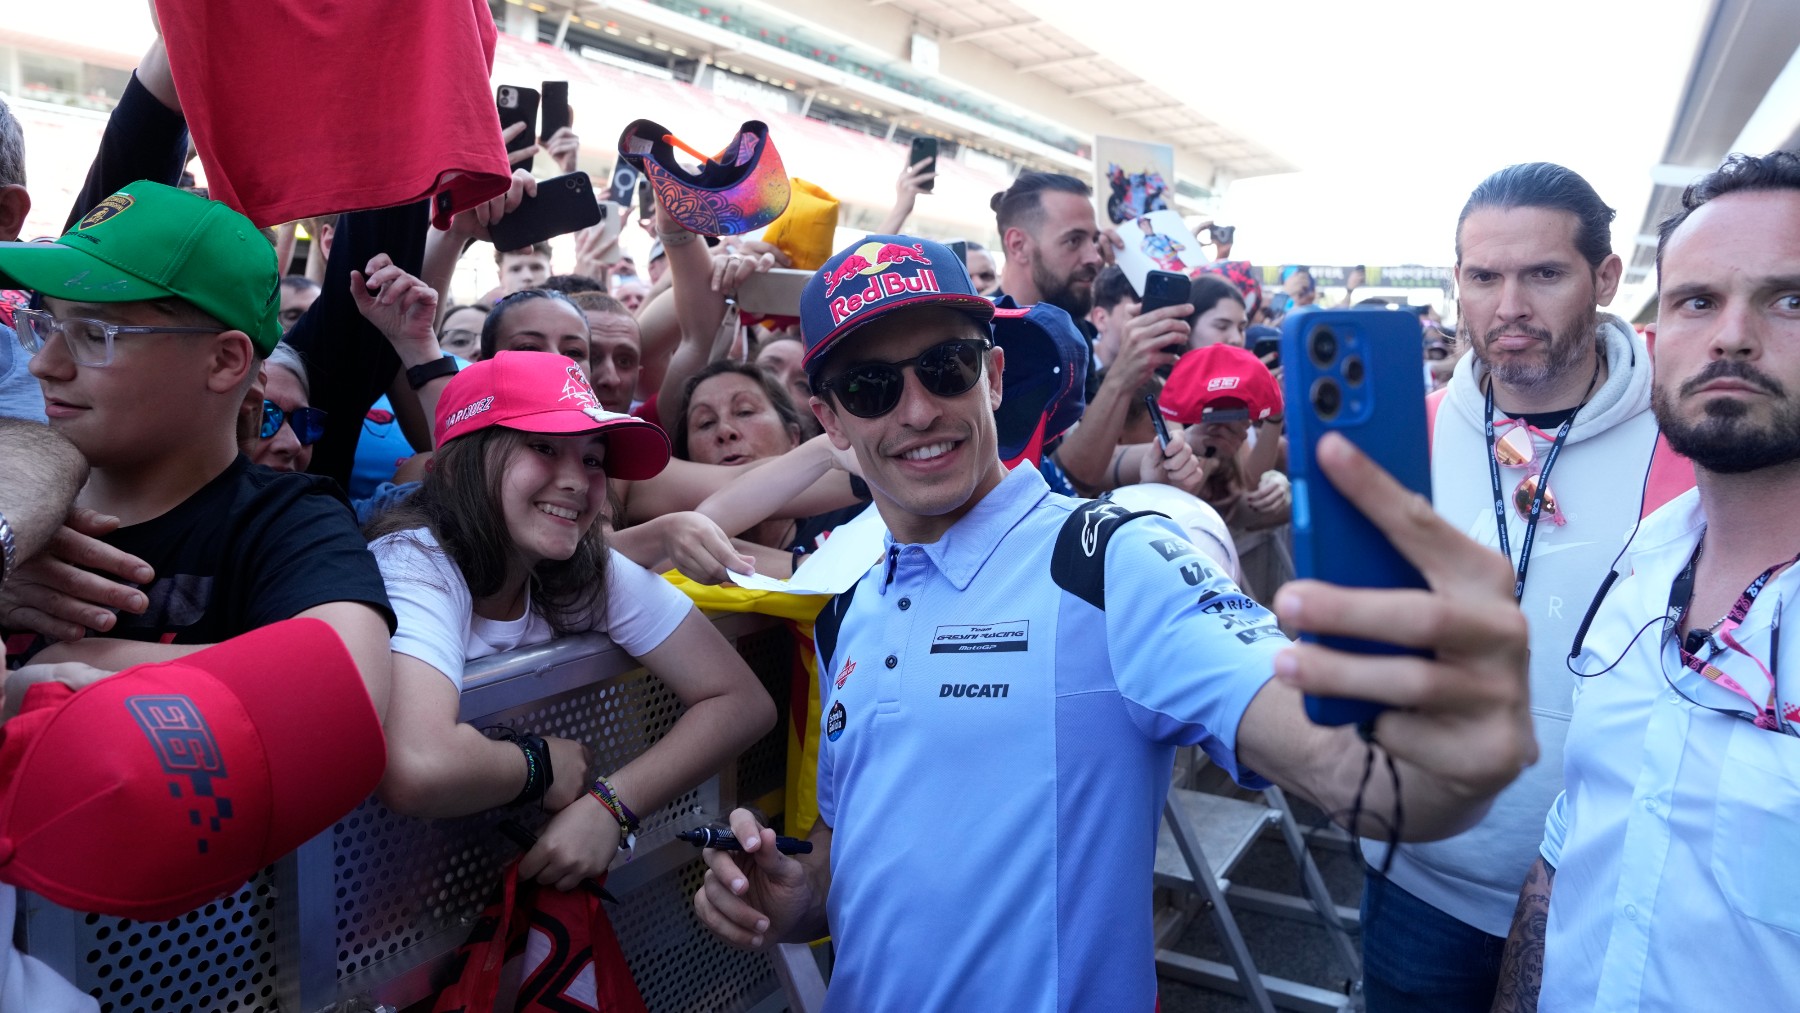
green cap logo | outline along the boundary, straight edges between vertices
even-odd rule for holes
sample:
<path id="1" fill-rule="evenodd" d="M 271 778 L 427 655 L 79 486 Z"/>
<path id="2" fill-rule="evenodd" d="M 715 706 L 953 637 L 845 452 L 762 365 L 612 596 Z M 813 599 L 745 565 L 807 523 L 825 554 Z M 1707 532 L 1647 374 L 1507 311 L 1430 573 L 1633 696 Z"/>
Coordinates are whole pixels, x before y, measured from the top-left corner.
<path id="1" fill-rule="evenodd" d="M 126 210 L 134 203 L 134 198 L 128 194 L 121 192 L 108 197 L 104 200 L 79 222 L 75 229 L 80 231 L 105 222 Z"/>

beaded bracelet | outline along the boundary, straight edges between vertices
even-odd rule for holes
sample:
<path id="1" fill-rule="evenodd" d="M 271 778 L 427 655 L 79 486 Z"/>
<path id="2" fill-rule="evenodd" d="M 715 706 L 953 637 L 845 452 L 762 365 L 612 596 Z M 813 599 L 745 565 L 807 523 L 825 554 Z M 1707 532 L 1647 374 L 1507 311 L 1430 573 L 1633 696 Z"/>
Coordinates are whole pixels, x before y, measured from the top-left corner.
<path id="1" fill-rule="evenodd" d="M 517 735 L 512 741 L 520 748 L 526 760 L 527 774 L 525 785 L 509 805 L 516 806 L 541 801 L 553 783 L 554 771 L 549 759 L 547 743 L 540 737 L 526 733 Z"/>
<path id="2" fill-rule="evenodd" d="M 619 850 L 630 851 L 635 845 L 636 834 L 640 824 L 638 819 L 624 803 L 613 786 L 603 777 L 598 777 L 588 791 L 619 824 L 621 835 Z"/>

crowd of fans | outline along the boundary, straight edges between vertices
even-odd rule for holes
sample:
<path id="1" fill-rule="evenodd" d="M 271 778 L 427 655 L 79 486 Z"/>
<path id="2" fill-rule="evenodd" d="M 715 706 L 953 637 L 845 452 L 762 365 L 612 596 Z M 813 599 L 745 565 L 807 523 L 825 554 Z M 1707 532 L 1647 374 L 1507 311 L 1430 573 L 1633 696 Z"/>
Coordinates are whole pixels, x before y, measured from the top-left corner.
<path id="1" fill-rule="evenodd" d="M 431 819 L 526 805 L 550 813 L 517 873 L 564 892 L 607 872 L 647 814 L 712 775 L 773 726 L 775 706 L 742 660 L 666 573 L 711 586 L 751 573 L 785 578 L 871 503 L 890 530 L 886 559 L 818 619 L 823 722 L 814 856 L 786 856 L 752 813 L 731 814 L 745 853 L 712 852 L 696 911 L 724 939 L 745 946 L 836 936 L 835 1008 L 1108 1008 L 1152 998 L 1148 853 L 1173 744 L 1200 744 L 1242 784 L 1268 778 L 1309 797 L 1366 839 L 1363 987 L 1370 1010 L 1707 1008 L 1718 994 L 1788 1002 L 1800 908 L 1785 895 L 1800 834 L 1800 713 L 1778 681 L 1780 620 L 1800 535 L 1779 506 L 1800 462 L 1790 338 L 1800 338 L 1800 157 L 1739 158 L 1698 184 L 1660 235 L 1661 316 L 1643 331 L 1605 312 L 1621 277 L 1606 204 L 1575 172 L 1543 163 L 1506 167 L 1478 185 L 1455 224 L 1458 318 L 1347 293 L 1330 307 L 1304 265 L 1267 287 L 1222 241 L 1183 304 L 1143 310 L 1082 180 L 1028 171 L 994 199 L 999 250 L 906 235 L 906 221 L 932 176 L 925 162 L 901 169 L 895 208 L 872 241 L 910 244 L 943 287 L 917 304 L 826 310 L 842 250 L 817 271 L 792 318 L 741 314 L 735 296 L 752 276 L 794 266 L 796 251 L 755 238 L 697 236 L 661 201 L 640 225 L 656 238 L 642 274 L 598 225 L 559 264 L 547 244 L 494 252 L 499 288 L 452 295 L 456 267 L 538 188 L 526 167 L 499 193 L 434 225 L 424 203 L 309 220 L 306 267 L 292 273 L 294 225 L 271 231 L 182 184 L 188 126 L 160 40 L 119 102 L 62 240 L 0 248 L 0 450 L 8 754 L 29 717 L 151 666 L 207 663 L 211 646 L 271 628 L 336 635 L 344 707 L 380 717 L 386 749 L 365 771 L 394 812 Z M 1436 515 L 1343 452 L 1320 462 L 1430 580 L 1432 593 L 1353 593 L 1295 581 L 1287 436 L 1276 335 L 1285 318 L 1346 309 L 1418 316 Z M 654 746 L 619 769 L 595 772 L 587 743 L 462 723 L 458 700 L 468 662 L 582 631 L 604 632 L 675 692 L 684 713 Z M 897 662 L 904 622 L 983 623 L 988 585 L 1017 600 L 1033 649 L 1054 652 L 1055 711 L 1009 712 L 936 757 L 880 669 L 930 673 L 931 696 L 1032 696 L 1006 650 L 974 662 Z M 1046 873 L 1044 852 L 975 842 L 934 887 L 941 855 L 879 838 L 949 806 L 939 788 L 1005 792 L 1049 769 L 1073 780 L 1018 796 L 1068 855 Z M 9 948 L 0 967 L 0 1009 L 89 1009 L 92 1002 Z M 1402 708 L 1356 734 L 1304 724 L 1297 691 L 1375 698 Z M 19 128 L 0 105 L 0 240 L 15 240 L 28 205 Z M 1435 660 L 1369 661 L 1313 645 L 1290 651 L 1281 627 L 1435 649 Z M 1147 822 L 1104 847 L 1065 791 Z M 1063 561 L 1062 516 L 1085 517 L 1095 584 Z M 18 872 L 8 843 L 0 881 L 90 902 L 58 875 Z M 543 146 L 569 172 L 580 141 L 566 126 Z M 881 707 L 895 715 L 883 755 L 867 725 Z M 1067 699 L 1099 693 L 1120 709 L 1063 710 Z M 14 886 L 0 886 L 0 930 L 10 930 Z M 1225 610 L 1237 633 L 1192 632 Z M 1366 776 L 1380 754 L 1394 779 Z"/>

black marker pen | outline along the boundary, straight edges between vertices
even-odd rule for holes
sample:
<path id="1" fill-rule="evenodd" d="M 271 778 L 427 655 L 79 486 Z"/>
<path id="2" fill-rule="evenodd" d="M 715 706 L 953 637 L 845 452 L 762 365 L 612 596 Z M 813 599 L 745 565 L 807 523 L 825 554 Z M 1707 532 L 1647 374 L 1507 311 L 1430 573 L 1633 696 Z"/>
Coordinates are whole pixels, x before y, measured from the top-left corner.
<path id="1" fill-rule="evenodd" d="M 677 833 L 677 838 L 691 843 L 699 847 L 707 847 L 723 851 L 742 852 L 743 848 L 728 827 L 717 825 L 709 825 Z M 811 853 L 813 848 L 812 842 L 779 835 L 775 840 L 778 853 L 790 855 Z"/>

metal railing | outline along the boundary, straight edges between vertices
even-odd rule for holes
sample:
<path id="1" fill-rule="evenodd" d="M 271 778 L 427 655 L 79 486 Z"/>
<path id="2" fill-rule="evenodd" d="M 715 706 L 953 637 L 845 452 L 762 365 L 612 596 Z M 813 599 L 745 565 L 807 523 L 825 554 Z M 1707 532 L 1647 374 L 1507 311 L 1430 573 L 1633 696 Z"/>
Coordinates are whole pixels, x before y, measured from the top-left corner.
<path id="1" fill-rule="evenodd" d="M 233 895 L 168 922 L 146 923 L 72 911 L 22 892 L 20 912 L 28 951 L 99 1000 L 103 1013 L 154 1009 L 166 1013 L 279 1009 L 288 1013 L 402 1007 L 428 996 L 516 850 L 494 827 L 510 810 L 428 822 L 396 815 L 372 798 L 300 849 L 265 869 Z M 606 886 L 620 901 L 607 909 L 640 990 L 651 1011 L 748 1010 L 778 1003 L 776 976 L 767 956 L 731 950 L 707 934 L 691 913 L 691 900 L 703 872 L 698 852 L 672 835 L 693 822 L 695 809 L 711 815 L 779 788 L 784 780 L 788 691 L 795 647 L 785 624 L 757 615 L 720 615 L 713 620 L 775 698 L 781 717 L 773 731 L 722 773 L 645 818 L 634 860 L 613 869 Z M 473 663 L 465 674 L 461 717 L 479 726 L 501 725 L 587 742 L 602 770 L 612 769 L 657 742 L 682 712 L 672 692 L 602 635 L 569 638 Z"/>

